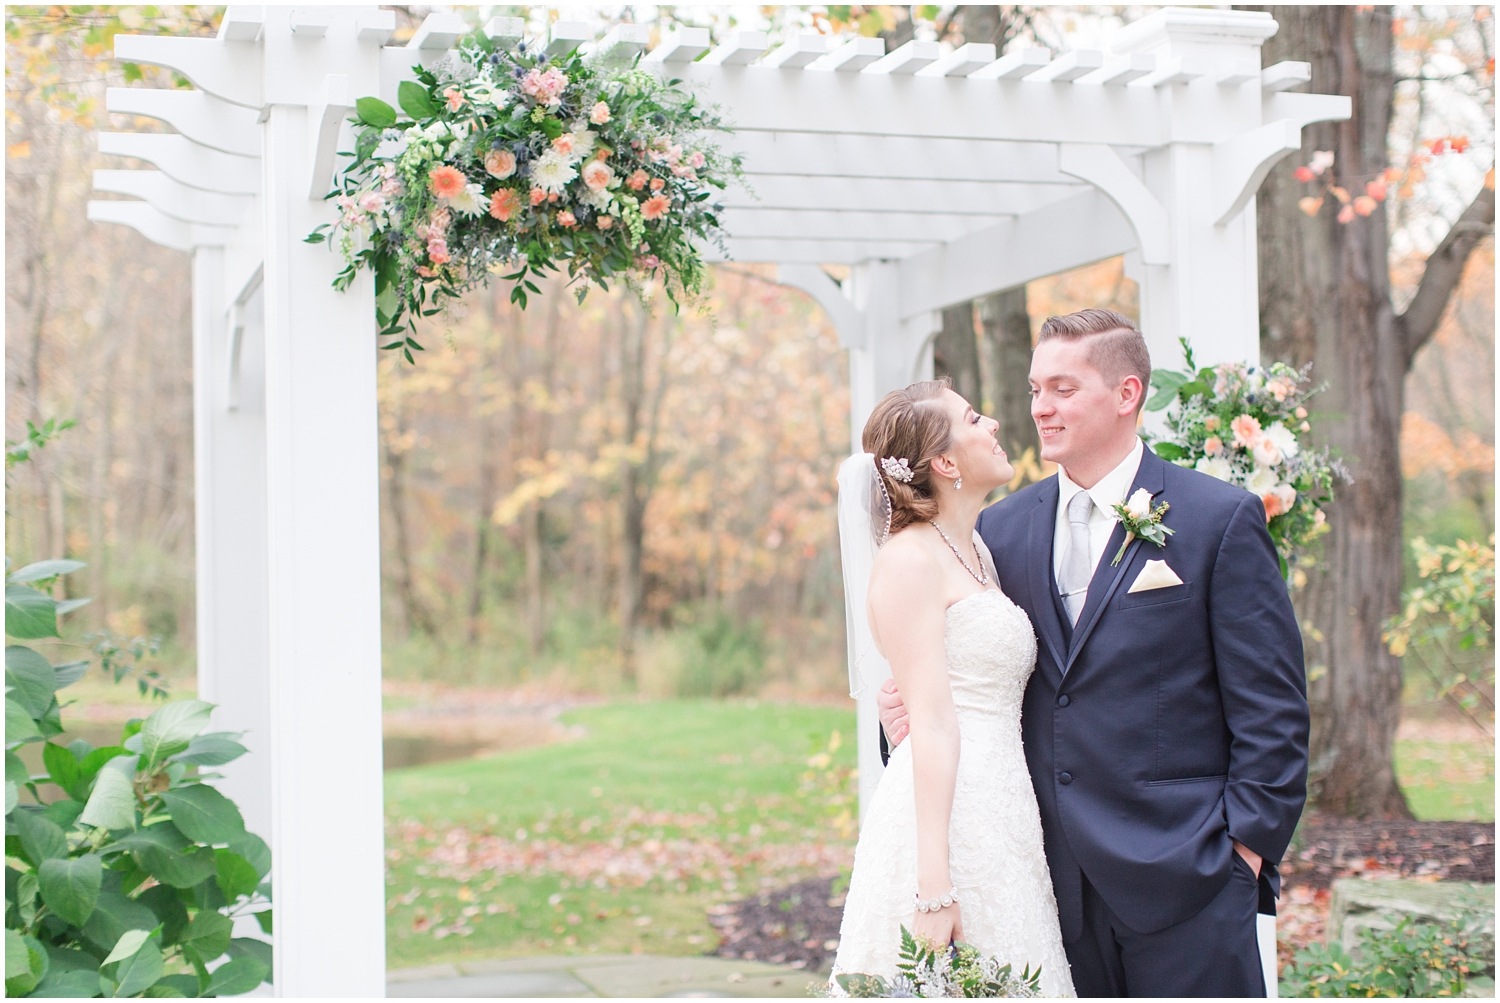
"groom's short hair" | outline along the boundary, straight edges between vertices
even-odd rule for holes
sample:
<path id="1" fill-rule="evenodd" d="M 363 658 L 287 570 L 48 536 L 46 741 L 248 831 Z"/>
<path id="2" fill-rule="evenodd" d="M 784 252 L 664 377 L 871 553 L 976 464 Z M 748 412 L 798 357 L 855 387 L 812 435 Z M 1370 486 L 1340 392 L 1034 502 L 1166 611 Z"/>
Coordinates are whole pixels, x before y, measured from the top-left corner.
<path id="1" fill-rule="evenodd" d="M 1087 340 L 1087 360 L 1111 383 L 1117 383 L 1128 375 L 1135 375 L 1141 380 L 1142 402 L 1150 385 L 1151 369 L 1149 354 L 1143 335 L 1129 318 L 1115 311 L 1099 308 L 1089 308 L 1062 316 L 1049 317 L 1041 326 L 1037 344 L 1054 339 L 1076 342 Z"/>

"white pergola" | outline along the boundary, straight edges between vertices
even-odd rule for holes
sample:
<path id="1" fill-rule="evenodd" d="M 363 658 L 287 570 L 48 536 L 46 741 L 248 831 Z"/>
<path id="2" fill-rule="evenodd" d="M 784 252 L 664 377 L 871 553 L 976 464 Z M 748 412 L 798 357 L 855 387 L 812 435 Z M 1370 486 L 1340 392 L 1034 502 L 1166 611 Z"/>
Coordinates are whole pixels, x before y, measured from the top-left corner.
<path id="1" fill-rule="evenodd" d="M 196 90 L 109 89 L 107 110 L 166 121 L 177 133 L 101 133 L 100 152 L 151 163 L 156 170 L 99 170 L 95 189 L 135 198 L 89 202 L 90 219 L 123 224 L 193 257 L 198 660 L 200 696 L 217 703 L 216 725 L 249 732 L 250 755 L 234 765 L 223 785 L 275 853 L 275 991 L 282 996 L 383 996 L 385 986 L 376 329 L 371 281 L 363 272 L 346 294 L 330 288 L 340 259 L 302 238 L 334 214 L 322 197 L 331 188 L 355 98 L 373 93 L 390 102 L 413 64 L 437 61 L 468 28 L 455 14 L 431 14 L 406 46 L 388 46 L 395 14 L 372 6 L 264 6 L 229 6 L 216 39 L 117 35 L 116 57 L 178 70 Z M 1177 336 L 1189 334 L 1203 363 L 1259 358 L 1254 192 L 1274 163 L 1299 147 L 1304 124 L 1350 117 L 1349 98 L 1291 91 L 1311 77 L 1307 63 L 1260 64 L 1259 45 L 1277 29 L 1268 14 L 1168 7 L 1119 31 L 1111 51 L 1020 49 L 998 58 L 993 45 L 911 42 L 888 54 L 879 39 L 857 38 L 830 49 L 826 37 L 805 34 L 769 52 L 766 35 L 742 30 L 712 48 L 706 30 L 682 29 L 645 53 L 643 64 L 679 78 L 723 108 L 753 191 L 732 191 L 724 217 L 733 259 L 777 263 L 780 282 L 805 290 L 827 311 L 851 360 L 851 446 L 881 395 L 929 374 L 941 308 L 1118 254 L 1141 289 L 1141 322 L 1158 364 L 1178 363 Z M 553 53 L 584 46 L 607 58 L 631 58 L 650 44 L 646 25 L 618 25 L 596 42 L 593 25 L 557 21 L 546 44 Z M 872 695 L 858 704 L 861 795 L 879 777 Z M 506 45 L 520 41 L 521 21 L 496 17 L 483 30 Z M 846 282 L 829 278 L 825 264 L 851 266 Z"/>

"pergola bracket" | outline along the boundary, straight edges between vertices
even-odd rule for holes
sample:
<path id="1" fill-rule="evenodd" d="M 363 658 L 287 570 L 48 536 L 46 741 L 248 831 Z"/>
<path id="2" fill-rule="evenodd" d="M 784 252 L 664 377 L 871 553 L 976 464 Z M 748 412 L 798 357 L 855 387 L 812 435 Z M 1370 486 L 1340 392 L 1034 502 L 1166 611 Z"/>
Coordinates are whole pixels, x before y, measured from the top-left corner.
<path id="1" fill-rule="evenodd" d="M 1144 262 L 1148 264 L 1169 264 L 1171 260 L 1171 235 L 1168 214 L 1162 205 L 1113 148 L 1102 144 L 1086 144 L 1064 143 L 1059 146 L 1058 167 L 1063 172 L 1088 182 L 1110 198 L 1130 222 L 1138 237 Z"/>

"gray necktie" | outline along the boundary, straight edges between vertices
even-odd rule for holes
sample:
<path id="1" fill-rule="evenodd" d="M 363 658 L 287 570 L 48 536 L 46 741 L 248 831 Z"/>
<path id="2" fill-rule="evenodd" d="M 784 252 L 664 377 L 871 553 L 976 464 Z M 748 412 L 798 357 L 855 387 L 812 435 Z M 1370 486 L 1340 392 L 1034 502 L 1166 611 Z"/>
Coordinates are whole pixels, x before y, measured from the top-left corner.
<path id="1" fill-rule="evenodd" d="M 1070 535 L 1068 547 L 1063 556 L 1058 583 L 1071 623 L 1075 625 L 1085 603 L 1093 569 L 1089 556 L 1090 543 L 1088 523 L 1093 503 L 1088 491 L 1079 490 L 1070 501 L 1067 508 Z"/>

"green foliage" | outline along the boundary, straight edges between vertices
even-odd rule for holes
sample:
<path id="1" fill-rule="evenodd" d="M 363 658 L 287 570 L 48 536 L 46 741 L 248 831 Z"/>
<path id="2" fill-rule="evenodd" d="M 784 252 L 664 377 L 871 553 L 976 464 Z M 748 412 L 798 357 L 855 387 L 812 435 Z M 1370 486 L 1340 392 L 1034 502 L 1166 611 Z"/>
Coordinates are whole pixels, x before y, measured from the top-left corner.
<path id="1" fill-rule="evenodd" d="M 1476 942 L 1474 917 L 1465 917 L 1447 924 L 1423 923 L 1404 918 L 1392 930 L 1361 929 L 1359 947 L 1352 957 L 1339 945 L 1312 944 L 1283 970 L 1280 980 L 1280 996 L 1338 998 L 1361 997 L 1459 997 L 1486 966 Z"/>
<path id="2" fill-rule="evenodd" d="M 675 659 L 675 695 L 681 697 L 722 697 L 753 692 L 761 680 L 765 663 L 764 640 L 754 624 L 740 624 L 722 610 L 715 610 L 675 631 L 665 653 Z"/>
<path id="3" fill-rule="evenodd" d="M 877 975 L 854 973 L 836 975 L 836 982 L 848 996 L 857 998 L 930 997 L 968 998 L 1035 998 L 1040 996 L 1040 968 L 1033 972 L 1028 966 L 1017 976 L 1010 966 L 992 958 L 984 958 L 976 948 L 966 944 L 940 945 L 912 935 L 903 924 L 901 928 L 901 945 L 897 967 L 899 974 L 891 981 Z"/>
<path id="4" fill-rule="evenodd" d="M 196 700 L 166 703 L 144 720 L 127 723 L 119 743 L 98 750 L 82 739 L 65 746 L 48 740 L 63 732 L 57 691 L 81 677 L 86 661 L 56 665 L 25 644 L 6 648 L 6 987 L 8 996 L 213 996 L 245 993 L 270 977 L 269 944 L 232 939 L 233 916 L 253 914 L 268 928 L 270 854 L 261 840 L 246 832 L 237 807 L 205 781 L 215 777 L 202 768 L 227 763 L 245 751 L 236 734 L 206 732 L 212 705 Z M 56 615 L 71 607 L 32 587 L 83 567 L 76 561 L 50 561 L 24 567 L 7 578 L 7 634 L 20 640 L 56 636 Z M 31 776 L 15 750 L 42 741 L 43 774 Z M 42 784 L 54 784 L 64 797 L 49 803 L 43 799 Z M 228 954 L 231 958 L 210 972 L 207 967 Z"/>
<path id="5" fill-rule="evenodd" d="M 39 426 L 30 421 L 26 422 L 27 432 L 26 437 L 18 441 L 6 440 L 6 474 L 15 466 L 30 460 L 34 452 L 43 448 L 64 431 L 74 426 L 75 422 L 70 419 L 59 421 L 55 418 L 49 418 Z"/>
<path id="6" fill-rule="evenodd" d="M 1469 713 L 1494 690 L 1494 657 L 1485 654 L 1492 646 L 1494 626 L 1495 569 L 1494 534 L 1487 545 L 1459 540 L 1452 545 L 1432 545 L 1418 536 L 1410 546 L 1416 558 L 1420 583 L 1405 592 L 1403 610 L 1386 622 L 1383 637 L 1391 652 L 1398 657 L 1412 655 L 1437 686 L 1437 696 L 1451 698 Z"/>

